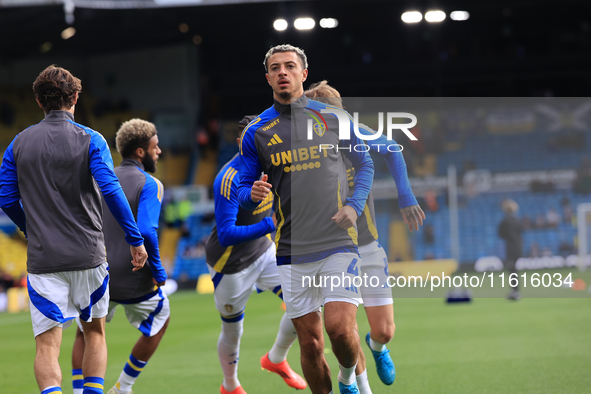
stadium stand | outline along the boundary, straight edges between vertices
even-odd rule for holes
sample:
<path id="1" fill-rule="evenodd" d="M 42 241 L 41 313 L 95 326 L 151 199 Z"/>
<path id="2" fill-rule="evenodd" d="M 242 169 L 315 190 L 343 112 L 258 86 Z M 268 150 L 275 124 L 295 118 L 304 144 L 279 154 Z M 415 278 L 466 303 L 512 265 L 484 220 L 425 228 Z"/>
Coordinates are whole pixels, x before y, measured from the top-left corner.
<path id="1" fill-rule="evenodd" d="M 545 216 L 547 211 L 552 208 L 560 211 L 561 208 L 557 202 L 564 198 L 568 198 L 573 206 L 588 201 L 588 196 L 576 194 L 571 191 L 562 190 L 552 193 L 511 192 L 483 194 L 468 200 L 466 205 L 459 208 L 460 234 L 460 262 L 464 263 L 473 262 L 480 257 L 487 256 L 498 256 L 504 259 L 504 249 L 501 241 L 497 235 L 497 227 L 503 216 L 500 207 L 502 201 L 507 198 L 515 200 L 520 206 L 518 218 L 528 217 L 533 218 L 539 215 Z M 413 233 L 409 236 L 413 246 L 415 260 L 427 259 L 430 255 L 435 259 L 451 257 L 449 225 L 449 209 L 445 203 L 444 198 L 440 197 L 440 209 L 436 212 L 430 212 L 424 224 L 434 226 L 434 242 L 431 244 L 425 241 L 423 232 Z M 574 246 L 574 240 L 576 233 L 576 228 L 572 222 L 561 221 L 556 228 L 532 228 L 524 231 L 524 253 L 528 252 L 534 243 L 538 244 L 541 250 L 547 247 L 553 255 L 560 255 L 560 244 L 566 243 Z M 383 213 L 377 217 L 378 225 L 394 220 Z"/>
<path id="2" fill-rule="evenodd" d="M 179 240 L 177 245 L 172 278 L 182 283 L 189 280 L 196 280 L 200 275 L 208 272 L 205 260 L 205 240 L 209 235 L 214 226 L 214 222 L 210 216 L 202 215 L 192 215 L 186 221 L 183 226 L 183 235 Z"/>
<path id="3" fill-rule="evenodd" d="M 461 149 L 440 154 L 437 161 L 437 174 L 445 175 L 450 164 L 459 165 L 472 161 L 478 169 L 485 169 L 496 172 L 547 170 L 570 168 L 576 168 L 583 157 L 591 151 L 591 130 L 581 134 L 583 143 L 578 145 L 576 149 L 561 148 L 555 145 L 552 134 L 537 131 L 532 133 L 501 135 L 485 134 L 468 137 Z"/>
<path id="4" fill-rule="evenodd" d="M 467 170 L 486 170 L 491 174 L 536 171 L 575 170 L 579 173 L 586 164 L 591 150 L 591 130 L 576 130 L 565 128 L 551 132 L 534 126 L 532 121 L 526 119 L 521 128 L 514 126 L 508 130 L 498 127 L 476 125 L 456 131 L 451 128 L 444 133 L 447 142 L 438 153 L 434 153 L 432 145 L 427 144 L 427 153 L 421 153 L 412 143 L 404 146 L 408 150 L 406 159 L 411 176 L 445 176 L 451 164 L 458 169 L 460 179 Z M 504 259 L 504 247 L 497 234 L 497 227 L 503 216 L 500 207 L 501 201 L 507 198 L 515 200 L 520 206 L 518 217 L 523 219 L 526 228 L 524 232 L 524 257 L 532 253 L 556 255 L 572 253 L 576 250 L 576 224 L 571 216 L 577 204 L 588 201 L 589 190 L 585 187 L 585 180 L 576 179 L 567 189 L 563 183 L 559 188 L 551 182 L 536 182 L 483 193 L 466 189 L 459 195 L 460 263 L 472 263 L 482 256 L 497 256 Z M 415 260 L 449 258 L 452 253 L 450 243 L 450 221 L 446 190 L 440 190 L 437 200 L 438 209 L 428 209 L 426 198 L 421 202 L 427 213 L 426 227 L 430 226 L 428 239 L 424 231 L 408 234 L 412 249 L 412 255 Z M 389 237 L 380 237 L 380 241 L 389 253 L 392 262 L 392 256 L 403 254 L 404 234 L 395 234 L 388 225 L 401 220 L 396 205 L 387 200 L 376 202 L 377 224 L 380 234 L 389 233 Z M 376 158 L 376 179 L 388 179 L 387 170 L 380 160 Z M 556 210 L 558 223 L 549 226 L 545 220 L 550 210 Z M 568 213 L 564 213 L 563 201 L 568 201 Z M 543 221 L 543 225 L 536 225 L 536 220 Z"/>
<path id="5" fill-rule="evenodd" d="M 6 272 L 15 278 L 19 278 L 22 274 L 26 272 L 27 248 L 23 242 L 11 238 L 6 234 L 0 230 L 0 271 Z"/>

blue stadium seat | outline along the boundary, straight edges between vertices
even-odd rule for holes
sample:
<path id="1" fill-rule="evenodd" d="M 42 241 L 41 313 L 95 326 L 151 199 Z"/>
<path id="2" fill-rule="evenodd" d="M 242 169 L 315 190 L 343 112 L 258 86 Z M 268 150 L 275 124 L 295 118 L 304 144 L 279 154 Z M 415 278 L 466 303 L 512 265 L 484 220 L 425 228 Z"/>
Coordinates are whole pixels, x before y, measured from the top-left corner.
<path id="1" fill-rule="evenodd" d="M 214 222 L 205 223 L 203 215 L 192 215 L 185 221 L 189 231 L 188 236 L 179 240 L 177 247 L 177 251 L 175 259 L 172 277 L 177 280 L 183 275 L 187 275 L 188 279 L 192 280 L 197 279 L 201 274 L 209 272 L 208 271 L 205 259 L 204 243 L 214 226 Z"/>

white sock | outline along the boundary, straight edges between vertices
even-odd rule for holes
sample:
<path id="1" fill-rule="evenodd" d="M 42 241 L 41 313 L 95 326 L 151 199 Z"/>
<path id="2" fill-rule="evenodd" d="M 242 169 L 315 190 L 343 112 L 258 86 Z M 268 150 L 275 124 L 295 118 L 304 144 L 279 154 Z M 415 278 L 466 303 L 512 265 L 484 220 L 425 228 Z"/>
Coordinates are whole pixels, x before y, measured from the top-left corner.
<path id="1" fill-rule="evenodd" d="M 131 353 L 129 358 L 121 373 L 119 378 L 115 385 L 116 389 L 121 393 L 127 393 L 131 391 L 132 387 L 136 380 L 147 364 L 147 361 L 138 360 Z"/>
<path id="2" fill-rule="evenodd" d="M 356 376 L 357 383 L 359 391 L 360 394 L 372 394 L 372 392 L 369 383 L 367 374 L 367 370 L 364 370 L 364 372 Z"/>
<path id="3" fill-rule="evenodd" d="M 136 378 L 134 377 L 129 376 L 125 371 L 122 371 L 118 380 L 115 386 L 118 392 L 121 393 L 126 393 L 130 392 L 132 387 L 136 380 Z"/>
<path id="4" fill-rule="evenodd" d="M 354 383 L 356 381 L 355 370 L 357 365 L 357 361 L 352 367 L 348 368 L 346 368 L 339 364 L 339 366 L 338 381 L 346 385 L 350 385 Z"/>
<path id="5" fill-rule="evenodd" d="M 243 319 L 231 323 L 222 321 L 222 330 L 217 344 L 218 354 L 224 377 L 223 384 L 224 388 L 229 391 L 232 391 L 241 385 L 238 378 L 238 371 L 239 351 L 240 341 L 243 331 Z"/>
<path id="6" fill-rule="evenodd" d="M 297 335 L 296 331 L 291 319 L 284 314 L 281 320 L 276 340 L 269 352 L 269 360 L 275 364 L 279 363 L 285 360 L 290 348 L 296 339 Z"/>
<path id="7" fill-rule="evenodd" d="M 387 350 L 386 345 L 375 341 L 370 337 L 370 342 L 369 340 L 370 348 L 375 351 L 380 352 Z"/>

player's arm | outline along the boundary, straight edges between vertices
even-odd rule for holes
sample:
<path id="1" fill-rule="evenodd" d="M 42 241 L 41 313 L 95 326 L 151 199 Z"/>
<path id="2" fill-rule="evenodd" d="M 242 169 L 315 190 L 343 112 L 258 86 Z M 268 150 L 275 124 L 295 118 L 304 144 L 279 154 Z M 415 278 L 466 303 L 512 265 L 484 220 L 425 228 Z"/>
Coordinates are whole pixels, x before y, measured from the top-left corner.
<path id="1" fill-rule="evenodd" d="M 242 137 L 240 148 L 240 181 L 238 187 L 238 204 L 244 209 L 252 210 L 256 208 L 260 201 L 264 200 L 270 191 L 271 185 L 264 180 L 258 180 L 262 169 L 254 141 L 254 130 L 248 129 Z"/>
<path id="2" fill-rule="evenodd" d="M 275 227 L 271 217 L 266 217 L 258 223 L 246 226 L 236 226 L 236 219 L 239 211 L 238 194 L 238 183 L 234 179 L 230 182 L 224 182 L 224 177 L 217 177 L 214 186 L 215 213 L 218 237 L 221 246 L 226 247 L 256 239 L 274 231 Z M 228 166 L 228 170 L 232 169 Z"/>
<path id="3" fill-rule="evenodd" d="M 412 191 L 407 172 L 407 168 L 401 151 L 398 146 L 395 147 L 394 151 L 389 151 L 388 146 L 393 145 L 398 145 L 395 140 L 389 140 L 382 134 L 377 139 L 365 141 L 372 151 L 380 154 L 386 161 L 389 170 L 396 184 L 398 192 L 399 208 L 402 208 L 413 205 L 419 205 Z M 359 124 L 359 132 L 364 135 L 375 135 L 375 132 L 366 125 Z"/>
<path id="4" fill-rule="evenodd" d="M 26 236 L 26 221 L 25 214 L 21 206 L 19 201 L 21 197 L 18 185 L 18 181 L 16 163 L 14 159 L 13 146 L 16 137 L 6 150 L 3 157 L 2 164 L 0 168 L 0 206 L 8 216 L 19 228 Z"/>
<path id="5" fill-rule="evenodd" d="M 395 140 L 389 140 L 382 134 L 377 139 L 365 141 L 372 151 L 379 153 L 386 161 L 389 170 L 396 184 L 398 195 L 399 207 L 405 222 L 408 226 L 410 231 L 417 230 L 422 225 L 425 218 L 425 214 L 418 204 L 411 187 L 407 172 L 407 169 L 402 152 L 397 149 L 388 150 L 388 146 L 393 145 L 398 145 Z M 375 132 L 366 125 L 360 124 L 358 129 L 361 134 L 366 135 L 375 135 Z"/>
<path id="6" fill-rule="evenodd" d="M 158 233 L 157 233 L 163 195 L 163 186 L 159 181 L 149 176 L 146 176 L 146 182 L 140 194 L 138 207 L 137 224 L 140 232 L 144 240 L 144 245 L 148 254 L 148 261 L 154 280 L 158 286 L 163 286 L 167 279 L 167 274 L 162 265 L 159 253 Z"/>
<path id="7" fill-rule="evenodd" d="M 355 189 L 353 195 L 347 199 L 347 204 L 335 215 L 338 216 L 341 211 L 346 210 L 348 205 L 354 209 L 356 216 L 351 224 L 347 227 L 348 222 L 353 216 L 349 215 L 350 219 L 345 222 L 345 227 L 335 220 L 340 227 L 345 229 L 352 226 L 355 221 L 362 213 L 373 183 L 374 169 L 373 161 L 368 153 L 363 151 L 357 152 L 354 147 L 365 143 L 351 131 L 351 140 L 344 140 L 341 142 L 345 148 L 352 147 L 351 152 L 345 149 L 345 153 L 355 168 L 356 172 L 354 180 Z"/>
<path id="8" fill-rule="evenodd" d="M 100 133 L 92 132 L 89 150 L 89 165 L 91 173 L 99 186 L 102 194 L 109 209 L 125 233 L 126 242 L 131 245 L 131 251 L 133 258 L 134 271 L 140 269 L 144 265 L 147 258 L 147 254 L 143 244 L 143 239 L 135 221 L 129 204 L 114 172 L 112 158 L 106 142 Z"/>

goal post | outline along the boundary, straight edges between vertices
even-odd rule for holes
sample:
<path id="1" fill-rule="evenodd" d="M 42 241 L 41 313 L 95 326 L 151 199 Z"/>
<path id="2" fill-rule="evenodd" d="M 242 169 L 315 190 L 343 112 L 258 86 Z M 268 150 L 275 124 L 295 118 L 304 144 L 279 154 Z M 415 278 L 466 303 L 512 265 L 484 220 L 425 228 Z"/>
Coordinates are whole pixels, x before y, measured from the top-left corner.
<path id="1" fill-rule="evenodd" d="M 578 253 L 579 259 L 578 266 L 581 271 L 585 271 L 587 256 L 589 253 L 589 247 L 591 243 L 591 203 L 582 203 L 577 206 L 577 221 Z"/>

